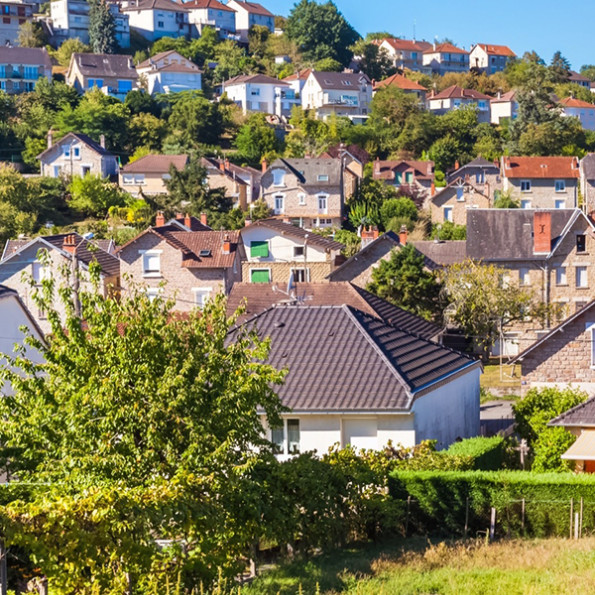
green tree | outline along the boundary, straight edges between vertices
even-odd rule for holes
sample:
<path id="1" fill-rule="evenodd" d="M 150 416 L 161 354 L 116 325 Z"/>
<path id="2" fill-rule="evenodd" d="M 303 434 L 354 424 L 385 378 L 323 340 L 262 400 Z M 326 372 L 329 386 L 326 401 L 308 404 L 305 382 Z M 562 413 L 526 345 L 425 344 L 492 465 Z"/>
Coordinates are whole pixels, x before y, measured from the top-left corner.
<path id="1" fill-rule="evenodd" d="M 434 239 L 447 241 L 454 240 L 466 240 L 466 225 L 458 225 L 450 221 L 446 221 L 442 223 L 434 224 L 431 231 L 431 238 Z"/>
<path id="2" fill-rule="evenodd" d="M 380 81 L 395 73 L 396 69 L 386 50 L 380 47 L 377 43 L 372 43 L 367 36 L 365 40 L 359 40 L 350 48 L 358 59 L 360 69 L 372 80 Z"/>
<path id="3" fill-rule="evenodd" d="M 249 74 L 255 67 L 254 61 L 246 55 L 245 50 L 230 40 L 226 40 L 218 45 L 215 50 L 215 59 L 217 63 L 213 73 L 215 82 L 221 83 L 241 74 Z"/>
<path id="4" fill-rule="evenodd" d="M 114 206 L 124 206 L 128 195 L 115 184 L 111 183 L 108 178 L 103 178 L 98 175 L 88 174 L 84 176 L 74 176 L 68 188 L 71 196 L 69 203 L 71 208 L 85 215 L 104 217 L 108 214 L 109 209 Z"/>
<path id="5" fill-rule="evenodd" d="M 238 155 L 243 159 L 254 165 L 258 164 L 266 153 L 277 151 L 278 145 L 273 128 L 267 124 L 265 115 L 261 113 L 253 113 L 248 118 L 245 124 L 242 125 L 234 142 L 235 145 L 238 150 Z"/>
<path id="6" fill-rule="evenodd" d="M 269 208 L 267 204 L 263 199 L 259 199 L 250 205 L 250 213 L 249 218 L 253 221 L 269 218 L 273 213 L 272 209 Z"/>
<path id="7" fill-rule="evenodd" d="M 130 119 L 128 130 L 129 136 L 129 152 L 133 152 L 139 147 L 145 147 L 153 151 L 159 152 L 161 148 L 163 141 L 168 132 L 167 122 L 149 113 L 138 113 Z"/>
<path id="8" fill-rule="evenodd" d="M 414 202 L 408 197 L 392 198 L 384 201 L 380 207 L 380 216 L 382 224 L 385 230 L 399 231 L 402 225 L 406 225 L 409 230 L 412 230 L 414 225 L 418 218 L 418 211 Z"/>
<path id="9" fill-rule="evenodd" d="M 18 39 L 18 44 L 21 47 L 36 48 L 44 47 L 48 42 L 47 37 L 40 22 L 34 21 L 26 21 L 19 26 Z"/>
<path id="10" fill-rule="evenodd" d="M 580 74 L 592 81 L 595 81 L 595 65 L 594 65 L 588 64 L 590 65 L 582 65 L 580 69 Z"/>
<path id="11" fill-rule="evenodd" d="M 317 61 L 314 66 L 314 69 L 320 72 L 339 72 L 343 71 L 343 65 L 337 60 L 333 58 L 327 57 L 328 58 L 323 58 Z"/>
<path id="12" fill-rule="evenodd" d="M 90 47 L 82 42 L 79 38 L 71 38 L 73 39 L 68 39 L 62 42 L 60 46 L 53 54 L 60 66 L 68 67 L 70 63 L 72 54 L 75 53 L 88 53 L 92 51 Z"/>
<path id="13" fill-rule="evenodd" d="M 89 0 L 89 33 L 90 45 L 94 53 L 105 54 L 112 54 L 116 52 L 118 45 L 116 40 L 115 31 L 116 27 L 115 23 L 115 19 L 106 0 Z"/>
<path id="14" fill-rule="evenodd" d="M 440 284 L 435 275 L 425 269 L 424 256 L 416 250 L 412 244 L 408 244 L 401 248 L 393 250 L 389 259 L 382 260 L 372 273 L 372 281 L 366 289 L 371 292 L 402 308 L 429 320 L 439 318 L 439 302 Z"/>
<path id="15" fill-rule="evenodd" d="M 262 60 L 266 55 L 268 47 L 268 42 L 270 35 L 270 31 L 267 26 L 259 25 L 253 25 L 248 32 L 249 50 L 249 54 L 257 59 Z"/>
<path id="16" fill-rule="evenodd" d="M 560 51 L 556 51 L 553 57 L 549 67 L 550 78 L 553 83 L 562 83 L 567 81 L 570 74 L 570 64 L 567 59 L 563 57 Z"/>
<path id="17" fill-rule="evenodd" d="M 494 202 L 494 208 L 510 209 L 511 208 L 520 208 L 520 202 L 512 198 L 512 194 L 510 190 L 505 192 L 503 190 Z"/>
<path id="18" fill-rule="evenodd" d="M 461 157 L 461 146 L 457 139 L 449 134 L 440 138 L 433 143 L 429 151 L 429 157 L 435 163 L 435 167 L 441 171 L 446 171 L 452 168 L 457 160 Z"/>

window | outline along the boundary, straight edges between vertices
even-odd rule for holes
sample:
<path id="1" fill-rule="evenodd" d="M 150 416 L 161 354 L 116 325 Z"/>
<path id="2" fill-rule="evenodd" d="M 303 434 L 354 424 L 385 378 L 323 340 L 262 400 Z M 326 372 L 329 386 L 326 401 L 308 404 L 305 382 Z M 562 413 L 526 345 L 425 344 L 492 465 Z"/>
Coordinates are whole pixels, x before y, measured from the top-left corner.
<path id="1" fill-rule="evenodd" d="M 555 268 L 556 274 L 556 285 L 560 286 L 564 286 L 567 285 L 567 282 L 566 267 L 560 266 Z"/>
<path id="2" fill-rule="evenodd" d="M 587 270 L 587 266 L 576 266 L 575 269 L 575 278 L 576 282 L 575 284 L 577 288 L 584 288 L 588 287 Z"/>
<path id="3" fill-rule="evenodd" d="M 208 287 L 204 288 L 193 288 L 192 290 L 194 294 L 194 301 L 197 307 L 201 309 L 205 306 L 206 303 L 210 298 L 212 291 L 212 287 Z"/>
<path id="4" fill-rule="evenodd" d="M 42 282 L 50 277 L 50 270 L 48 265 L 40 262 L 32 262 L 32 277 L 36 285 L 42 284 Z"/>
<path id="5" fill-rule="evenodd" d="M 271 430 L 271 441 L 273 445 L 273 450 L 272 448 L 274 454 L 285 454 L 284 441 L 284 426 L 273 428 Z"/>
<path id="6" fill-rule="evenodd" d="M 275 204 L 274 208 L 275 214 L 282 214 L 284 210 L 284 197 L 282 196 L 275 196 L 274 200 Z"/>
<path id="7" fill-rule="evenodd" d="M 575 304 L 575 312 L 577 312 L 584 308 L 587 304 L 589 302 L 583 301 L 576 301 Z"/>
<path id="8" fill-rule="evenodd" d="M 302 257 L 304 256 L 305 252 L 304 246 L 294 246 L 293 251 L 293 256 L 296 257 Z"/>
<path id="9" fill-rule="evenodd" d="M 451 207 L 444 207 L 443 211 L 444 221 L 447 222 L 453 222 L 453 208 Z"/>
<path id="10" fill-rule="evenodd" d="M 73 147 L 73 157 L 76 159 L 80 159 L 80 147 Z"/>
<path id="11" fill-rule="evenodd" d="M 413 181 L 413 172 L 406 172 L 405 175 L 405 181 L 407 184 L 411 184 Z"/>
<path id="12" fill-rule="evenodd" d="M 476 183 L 479 184 L 483 184 L 485 181 L 485 176 L 483 171 L 481 172 L 476 173 Z"/>
<path id="13" fill-rule="evenodd" d="M 464 188 L 461 186 L 460 186 L 456 188 L 456 195 L 457 201 L 464 201 Z"/>
<path id="14" fill-rule="evenodd" d="M 318 218 L 318 219 L 314 221 L 315 226 L 320 227 L 327 227 L 332 225 L 332 219 L 330 218 Z"/>
<path id="15" fill-rule="evenodd" d="M 284 186 L 284 181 L 285 171 L 281 169 L 276 169 L 272 171 L 273 177 L 273 185 L 276 186 Z"/>
<path id="16" fill-rule="evenodd" d="M 24 66 L 24 78 L 29 79 L 37 79 L 38 77 L 38 67 L 34 66 Z"/>
<path id="17" fill-rule="evenodd" d="M 103 87 L 103 79 L 94 79 L 90 78 L 89 80 L 88 78 L 88 88 L 90 89 L 94 87 L 95 86 L 99 88 Z"/>
<path id="18" fill-rule="evenodd" d="M 530 209 L 531 207 L 531 201 L 526 199 L 522 200 L 521 201 L 521 208 L 524 209 Z"/>
<path id="19" fill-rule="evenodd" d="M 519 284 L 522 286 L 526 286 L 530 285 L 530 272 L 528 268 L 521 268 L 519 271 Z"/>
<path id="20" fill-rule="evenodd" d="M 118 80 L 117 83 L 118 93 L 127 93 L 132 90 L 132 81 L 126 80 Z"/>
<path id="21" fill-rule="evenodd" d="M 326 214 L 327 212 L 327 196 L 325 195 L 319 195 L 318 198 L 318 209 L 319 213 Z"/>
<path id="22" fill-rule="evenodd" d="M 566 204 L 564 199 L 556 199 L 555 202 L 555 208 L 558 209 L 564 209 Z"/>
<path id="23" fill-rule="evenodd" d="M 251 95 L 254 96 L 260 96 L 260 88 L 252 88 L 251 91 Z"/>
<path id="24" fill-rule="evenodd" d="M 305 268 L 290 268 L 290 272 L 293 276 L 293 281 L 296 283 L 302 283 L 309 282 L 309 269 Z"/>
<path id="25" fill-rule="evenodd" d="M 329 176 L 326 174 L 320 174 L 317 176 L 317 180 L 320 182 L 328 182 L 329 180 Z"/>
<path id="26" fill-rule="evenodd" d="M 153 301 L 160 296 L 162 292 L 161 288 L 147 288 L 146 292 L 148 297 L 150 301 Z"/>
<path id="27" fill-rule="evenodd" d="M 65 145 L 63 146 L 62 147 L 62 153 L 64 158 L 70 158 L 71 153 L 70 151 L 70 147 L 69 145 Z"/>
<path id="28" fill-rule="evenodd" d="M 250 274 L 250 281 L 253 283 L 268 283 L 271 281 L 270 276 L 270 269 L 251 269 Z"/>
<path id="29" fill-rule="evenodd" d="M 161 276 L 160 261 L 160 257 L 161 251 L 142 251 L 141 254 L 142 254 L 143 276 L 146 277 L 157 277 Z"/>
<path id="30" fill-rule="evenodd" d="M 283 425 L 276 428 L 271 428 L 271 441 L 273 445 L 273 453 L 284 455 L 300 454 L 300 431 L 299 420 L 295 419 L 283 420 Z"/>
<path id="31" fill-rule="evenodd" d="M 306 194 L 304 193 L 298 193 L 299 205 L 302 205 L 300 206 L 306 205 Z"/>
<path id="32" fill-rule="evenodd" d="M 565 180 L 555 180 L 555 192 L 564 192 L 566 191 Z"/>
<path id="33" fill-rule="evenodd" d="M 268 241 L 252 241 L 250 244 L 250 258 L 267 258 L 269 255 L 269 248 Z"/>
<path id="34" fill-rule="evenodd" d="M 164 22 L 162 21 L 158 21 L 157 23 L 157 27 L 161 29 L 165 28 L 164 27 Z"/>
<path id="35" fill-rule="evenodd" d="M 531 192 L 531 181 L 529 180 L 521 180 L 520 185 L 521 192 Z"/>
<path id="36" fill-rule="evenodd" d="M 125 185 L 129 185 L 134 184 L 134 175 L 128 174 L 123 174 L 123 184 Z"/>
<path id="37" fill-rule="evenodd" d="M 576 248 L 577 252 L 582 253 L 586 252 L 586 236 L 583 234 L 577 234 L 576 237 Z"/>

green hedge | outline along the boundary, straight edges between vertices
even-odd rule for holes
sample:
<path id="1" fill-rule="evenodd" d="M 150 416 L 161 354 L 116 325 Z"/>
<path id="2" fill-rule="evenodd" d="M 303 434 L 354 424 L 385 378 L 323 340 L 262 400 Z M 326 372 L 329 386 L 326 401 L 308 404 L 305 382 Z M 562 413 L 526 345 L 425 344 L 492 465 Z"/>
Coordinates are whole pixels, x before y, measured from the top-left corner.
<path id="1" fill-rule="evenodd" d="M 472 469 L 479 470 L 497 470 L 502 468 L 505 456 L 505 441 L 503 437 L 499 436 L 492 437 L 476 437 L 453 443 L 446 452 L 448 455 L 470 457 L 472 461 Z"/>
<path id="2" fill-rule="evenodd" d="M 564 536 L 569 534 L 570 500 L 574 499 L 574 511 L 578 512 L 583 498 L 583 532 L 595 532 L 595 476 L 555 473 L 540 474 L 517 471 L 443 471 L 394 471 L 389 478 L 389 489 L 392 497 L 401 502 L 410 501 L 408 522 L 409 530 L 425 533 L 464 534 L 467 517 L 468 534 L 473 535 L 488 528 L 491 506 L 497 509 L 497 530 L 499 534 L 541 536 Z M 523 499 L 525 512 L 523 516 Z"/>

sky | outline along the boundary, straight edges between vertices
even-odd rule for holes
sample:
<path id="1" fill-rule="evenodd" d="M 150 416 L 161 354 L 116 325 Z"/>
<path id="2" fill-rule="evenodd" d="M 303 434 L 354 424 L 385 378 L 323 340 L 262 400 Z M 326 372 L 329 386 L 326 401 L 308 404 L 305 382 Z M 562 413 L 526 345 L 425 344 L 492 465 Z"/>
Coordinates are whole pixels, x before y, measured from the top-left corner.
<path id="1" fill-rule="evenodd" d="M 595 2 L 591 0 L 577 0 L 570 2 L 555 0 L 499 0 L 495 1 L 463 0 L 410 0 L 406 2 L 398 0 L 335 0 L 336 5 L 350 23 L 363 36 L 372 31 L 387 31 L 397 36 L 412 39 L 415 28 L 416 39 L 448 38 L 468 50 L 474 43 L 486 43 L 508 45 L 519 57 L 526 51 L 534 50 L 548 63 L 558 49 L 570 63 L 573 69 L 579 70 L 582 64 L 595 64 Z M 296 0 L 258 0 L 273 13 L 287 16 Z"/>

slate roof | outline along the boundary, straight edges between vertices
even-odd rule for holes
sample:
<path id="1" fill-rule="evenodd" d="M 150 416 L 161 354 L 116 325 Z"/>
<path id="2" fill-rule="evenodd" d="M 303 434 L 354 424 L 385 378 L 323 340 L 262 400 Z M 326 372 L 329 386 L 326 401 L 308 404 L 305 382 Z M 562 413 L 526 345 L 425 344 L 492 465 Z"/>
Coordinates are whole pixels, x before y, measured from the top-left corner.
<path id="1" fill-rule="evenodd" d="M 51 72 L 52 67 L 51 60 L 47 51 L 45 48 L 32 48 L 16 47 L 0 46 L 0 64 L 42 65 Z"/>
<path id="2" fill-rule="evenodd" d="M 272 283 L 235 283 L 227 300 L 227 311 L 230 316 L 239 306 L 245 302 L 246 311 L 239 320 L 242 322 L 256 314 L 260 313 L 277 304 L 292 305 L 296 307 L 349 305 L 365 313 L 376 317 L 391 325 L 423 338 L 430 340 L 440 334 L 442 328 L 424 319 L 402 309 L 371 293 L 348 282 L 296 283 L 291 295 L 287 296 L 285 286 Z"/>
<path id="3" fill-rule="evenodd" d="M 126 7 L 121 9 L 123 12 L 127 11 L 150 10 L 161 10 L 173 12 L 188 12 L 188 9 L 181 3 L 174 2 L 173 0 L 141 0 L 137 2 L 133 2 Z"/>
<path id="4" fill-rule="evenodd" d="M 188 155 L 183 154 L 179 155 L 157 155 L 151 154 L 140 158 L 135 161 L 124 166 L 121 170 L 122 173 L 135 173 L 158 174 L 164 174 L 169 172 L 170 165 L 174 165 L 177 170 L 183 170 L 188 161 Z"/>
<path id="5" fill-rule="evenodd" d="M 478 157 L 468 163 L 463 165 L 457 169 L 453 170 L 447 174 L 447 178 L 449 183 L 456 179 L 465 174 L 465 169 L 469 168 L 476 168 L 489 169 L 493 170 L 492 173 L 499 174 L 500 170 L 499 165 L 487 160 L 479 155 Z"/>
<path id="6" fill-rule="evenodd" d="M 510 178 L 521 178 L 558 179 L 579 178 L 578 158 L 574 157 L 558 156 L 546 157 L 526 156 L 518 157 L 514 157 L 503 157 L 502 162 L 503 166 L 502 171 L 503 176 Z"/>
<path id="7" fill-rule="evenodd" d="M 412 242 L 415 248 L 426 257 L 426 261 L 432 264 L 428 267 L 432 270 L 439 269 L 466 260 L 466 240 L 452 240 L 450 241 L 420 241 Z"/>
<path id="8" fill-rule="evenodd" d="M 232 85 L 249 83 L 254 84 L 270 84 L 283 87 L 289 87 L 288 83 L 276 78 L 271 77 L 263 74 L 250 74 L 248 75 L 239 75 L 228 80 L 223 83 L 224 88 Z"/>
<path id="9" fill-rule="evenodd" d="M 332 187 L 341 185 L 341 163 L 339 159 L 319 158 L 278 158 L 269 167 L 266 173 L 276 168 L 280 168 L 288 170 L 297 177 L 298 183 L 302 186 Z M 328 175 L 328 181 L 318 181 L 318 175 Z"/>
<path id="10" fill-rule="evenodd" d="M 591 397 L 586 401 L 570 409 L 553 419 L 548 424 L 548 426 L 577 427 L 595 427 L 595 397 Z"/>
<path id="11" fill-rule="evenodd" d="M 107 54 L 73 53 L 71 59 L 71 67 L 75 61 L 82 76 L 99 77 L 118 77 L 137 80 L 138 76 L 130 55 Z"/>
<path id="12" fill-rule="evenodd" d="M 432 100 L 437 100 L 455 98 L 464 99 L 487 100 L 491 100 L 491 97 L 473 89 L 464 89 L 456 85 L 448 87 L 439 93 L 431 96 L 427 99 Z"/>
<path id="13" fill-rule="evenodd" d="M 37 156 L 38 160 L 47 154 L 49 154 L 56 146 L 60 146 L 61 144 L 69 139 L 73 138 L 77 139 L 102 156 L 114 156 L 112 154 L 86 134 L 70 132 L 66 134 L 61 138 L 53 143 L 51 147 L 49 147 Z"/>
<path id="14" fill-rule="evenodd" d="M 591 180 L 595 179 L 595 153 L 590 153 L 584 157 L 581 161 L 581 165 L 584 175 L 587 180 Z"/>
<path id="15" fill-rule="evenodd" d="M 427 89 L 418 83 L 400 74 L 397 73 L 381 81 L 377 82 L 374 86 L 375 90 L 391 86 L 404 90 L 418 91 L 427 92 Z"/>
<path id="16" fill-rule="evenodd" d="M 303 241 L 307 238 L 308 245 L 315 246 L 328 251 L 336 250 L 341 250 L 345 247 L 343 244 L 332 239 L 313 232 L 309 232 L 304 229 L 289 223 L 286 223 L 278 219 L 272 218 L 267 218 L 256 221 L 252 223 L 244 229 L 249 229 L 257 227 L 264 227 L 272 230 L 281 235 L 285 235 Z"/>
<path id="17" fill-rule="evenodd" d="M 363 73 L 331 72 L 312 71 L 311 75 L 318 83 L 322 89 L 330 89 L 347 91 L 351 89 L 354 90 L 359 91 L 359 85 L 363 83 L 370 84 L 371 82 L 367 75 Z"/>
<path id="18" fill-rule="evenodd" d="M 503 45 L 485 44 L 480 43 L 476 44 L 481 48 L 487 53 L 493 55 L 509 57 L 514 57 L 517 55 L 507 46 Z"/>
<path id="19" fill-rule="evenodd" d="M 271 337 L 271 348 L 267 362 L 275 367 L 289 369 L 284 384 L 275 388 L 284 405 L 295 411 L 409 411 L 417 392 L 430 387 L 449 375 L 482 365 L 467 356 L 400 330 L 354 308 L 342 306 L 292 307 L 274 307 L 246 322 L 245 326 L 250 329 L 256 329 L 260 337 Z M 231 341 L 237 331 L 231 331 Z"/>

